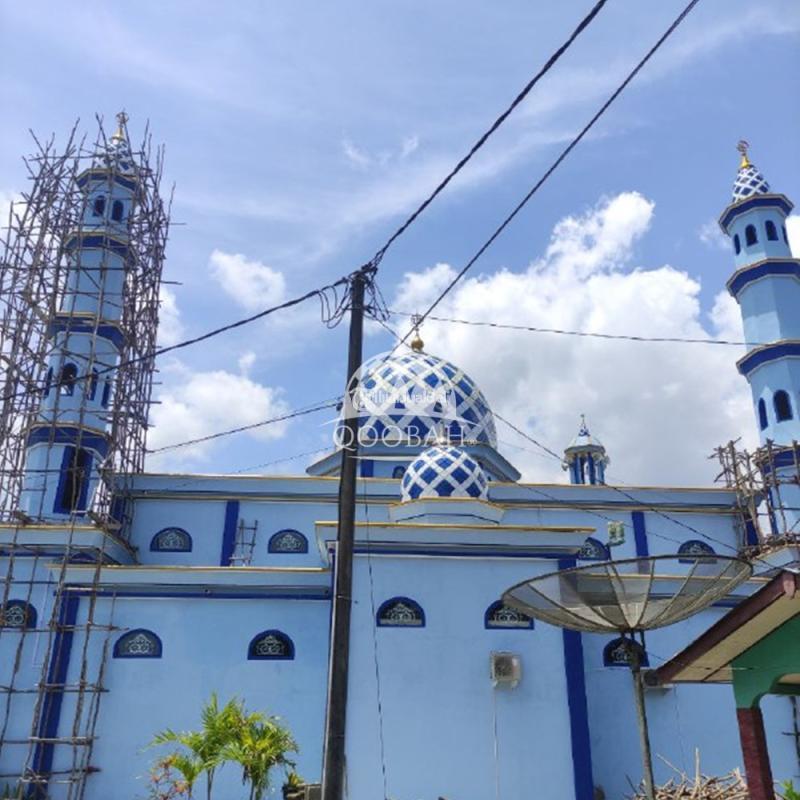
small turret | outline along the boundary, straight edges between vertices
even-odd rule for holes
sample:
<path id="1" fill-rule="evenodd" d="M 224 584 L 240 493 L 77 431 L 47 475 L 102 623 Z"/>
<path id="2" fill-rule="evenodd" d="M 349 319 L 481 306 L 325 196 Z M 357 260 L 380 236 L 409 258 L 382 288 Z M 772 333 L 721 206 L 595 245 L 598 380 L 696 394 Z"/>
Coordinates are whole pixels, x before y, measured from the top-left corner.
<path id="1" fill-rule="evenodd" d="M 571 484 L 605 484 L 605 470 L 610 460 L 602 443 L 590 434 L 584 415 L 582 415 L 580 427 L 578 433 L 564 452 L 563 469 L 569 471 Z"/>

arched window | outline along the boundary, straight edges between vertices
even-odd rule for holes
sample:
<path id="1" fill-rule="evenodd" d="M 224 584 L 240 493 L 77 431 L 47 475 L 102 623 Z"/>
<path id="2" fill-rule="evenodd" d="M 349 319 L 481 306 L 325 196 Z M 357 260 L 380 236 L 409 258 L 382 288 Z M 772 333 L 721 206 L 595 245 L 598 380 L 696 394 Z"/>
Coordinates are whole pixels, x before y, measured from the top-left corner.
<path id="1" fill-rule="evenodd" d="M 777 241 L 778 237 L 777 230 L 775 224 L 772 220 L 767 220 L 765 223 L 765 228 L 767 239 L 773 241 Z"/>
<path id="2" fill-rule="evenodd" d="M 534 625 L 533 619 L 522 612 L 508 606 L 504 605 L 502 601 L 496 601 L 489 606 L 486 611 L 484 617 L 485 628 L 490 629 L 532 629 Z"/>
<path id="3" fill-rule="evenodd" d="M 123 220 L 124 207 L 122 201 L 118 200 L 115 200 L 112 205 L 111 217 L 113 221 L 119 222 Z"/>
<path id="4" fill-rule="evenodd" d="M 86 507 L 89 480 L 92 464 L 92 453 L 86 449 L 69 446 L 65 448 L 61 468 L 61 474 L 54 507 L 54 512 L 67 514 L 77 511 L 85 511 Z"/>
<path id="5" fill-rule="evenodd" d="M 140 629 L 134 629 L 121 636 L 115 643 L 113 653 L 113 658 L 162 658 L 162 644 L 160 638 L 150 630 Z"/>
<path id="6" fill-rule="evenodd" d="M 192 552 L 192 539 L 189 533 L 182 528 L 174 527 L 169 527 L 163 529 L 154 535 L 150 544 L 150 551 L 157 552 Z"/>
<path id="7" fill-rule="evenodd" d="M 758 402 L 758 412 L 759 422 L 761 430 L 767 429 L 768 425 L 768 420 L 766 404 L 762 397 Z"/>
<path id="8" fill-rule="evenodd" d="M 758 242 L 757 232 L 755 226 L 751 224 L 746 226 L 745 233 L 745 237 L 747 247 L 754 245 Z"/>
<path id="9" fill-rule="evenodd" d="M 95 400 L 99 379 L 97 370 L 93 369 L 90 380 L 89 395 L 89 400 Z"/>
<path id="10" fill-rule="evenodd" d="M 305 536 L 296 530 L 286 529 L 278 532 L 272 535 L 268 543 L 268 553 L 308 553 L 308 542 Z"/>
<path id="11" fill-rule="evenodd" d="M 58 383 L 61 395 L 71 396 L 74 394 L 75 382 L 77 378 L 78 372 L 77 366 L 73 363 L 65 363 L 60 372 Z"/>
<path id="12" fill-rule="evenodd" d="M 20 600 L 11 599 L 0 606 L 0 628 L 32 629 L 36 627 L 37 615 L 35 608 L 30 604 L 24 601 Z"/>
<path id="13" fill-rule="evenodd" d="M 52 386 L 53 374 L 53 369 L 54 368 L 50 367 L 47 372 L 44 386 L 43 390 L 43 394 L 45 397 L 48 396 Z"/>
<path id="14" fill-rule="evenodd" d="M 678 549 L 679 561 L 682 563 L 693 563 L 699 560 L 706 562 L 714 562 L 713 556 L 716 554 L 713 548 L 705 542 L 697 540 L 688 540 L 680 545 Z"/>
<path id="15" fill-rule="evenodd" d="M 393 467 L 392 477 L 395 479 L 402 479 L 406 471 L 406 467 L 402 465 Z"/>
<path id="16" fill-rule="evenodd" d="M 425 612 L 418 603 L 406 597 L 394 597 L 384 602 L 379 608 L 376 617 L 378 627 L 425 627 Z"/>
<path id="17" fill-rule="evenodd" d="M 782 389 L 775 392 L 773 399 L 773 403 L 775 411 L 776 419 L 778 422 L 790 420 L 793 418 L 791 404 L 788 393 Z"/>
<path id="18" fill-rule="evenodd" d="M 268 630 L 260 633 L 251 640 L 248 649 L 248 660 L 293 660 L 295 656 L 295 649 L 292 640 L 283 632 L 276 630 Z"/>
<path id="19" fill-rule="evenodd" d="M 112 377 L 107 377 L 104 382 L 104 385 L 101 400 L 101 404 L 104 408 L 108 407 L 112 388 Z"/>
<path id="20" fill-rule="evenodd" d="M 576 555 L 578 560 L 596 560 L 605 561 L 610 560 L 610 554 L 606 545 L 596 539 L 588 537 Z"/>
<path id="21" fill-rule="evenodd" d="M 635 649 L 639 656 L 639 662 L 640 666 L 649 666 L 649 662 L 647 654 L 641 644 L 630 639 L 620 637 L 611 641 L 604 647 L 603 654 L 603 664 L 608 667 L 629 666 L 631 662 L 632 650 Z"/>
<path id="22" fill-rule="evenodd" d="M 738 255 L 741 251 L 741 245 L 740 238 L 738 234 L 735 234 L 733 240 L 735 253 Z"/>
<path id="23" fill-rule="evenodd" d="M 105 195 L 98 195 L 94 200 L 93 204 L 92 213 L 94 217 L 100 217 L 104 216 L 106 204 L 106 200 Z"/>

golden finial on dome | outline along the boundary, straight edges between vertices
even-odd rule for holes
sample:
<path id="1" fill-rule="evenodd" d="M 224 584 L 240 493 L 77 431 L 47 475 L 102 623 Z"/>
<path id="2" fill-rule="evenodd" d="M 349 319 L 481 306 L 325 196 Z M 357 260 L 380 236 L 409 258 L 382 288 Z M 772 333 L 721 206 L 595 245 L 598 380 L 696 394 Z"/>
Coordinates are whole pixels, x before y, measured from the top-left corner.
<path id="1" fill-rule="evenodd" d="M 118 126 L 116 132 L 111 136 L 112 141 L 125 141 L 126 137 L 126 127 L 129 117 L 126 112 L 123 110 L 116 114 Z"/>
<path id="2" fill-rule="evenodd" d="M 422 352 L 424 348 L 424 341 L 421 339 L 419 331 L 419 326 L 422 320 L 421 316 L 416 314 L 412 316 L 412 324 L 414 328 L 414 338 L 410 341 L 410 348 L 416 352 Z"/>
<path id="3" fill-rule="evenodd" d="M 742 139 L 737 144 L 737 149 L 741 154 L 741 159 L 739 169 L 743 169 L 752 165 L 748 158 L 748 150 L 750 145 L 747 141 Z"/>

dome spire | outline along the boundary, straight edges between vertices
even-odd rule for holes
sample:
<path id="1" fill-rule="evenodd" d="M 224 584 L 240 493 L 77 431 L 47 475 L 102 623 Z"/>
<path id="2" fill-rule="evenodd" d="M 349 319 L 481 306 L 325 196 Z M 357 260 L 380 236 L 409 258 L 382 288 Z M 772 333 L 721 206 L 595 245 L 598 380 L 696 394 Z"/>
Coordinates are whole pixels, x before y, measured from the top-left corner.
<path id="1" fill-rule="evenodd" d="M 112 142 L 125 142 L 127 138 L 127 124 L 129 117 L 127 113 L 123 110 L 122 110 L 116 114 L 117 125 L 117 129 L 111 138 Z"/>
<path id="2" fill-rule="evenodd" d="M 737 144 L 737 149 L 741 155 L 741 159 L 739 167 L 740 170 L 751 166 L 748 156 L 749 142 L 742 139 Z"/>
<path id="3" fill-rule="evenodd" d="M 412 315 L 412 323 L 414 331 L 414 336 L 410 343 L 410 348 L 416 352 L 422 352 L 425 344 L 420 335 L 419 329 L 423 318 L 417 314 Z"/>

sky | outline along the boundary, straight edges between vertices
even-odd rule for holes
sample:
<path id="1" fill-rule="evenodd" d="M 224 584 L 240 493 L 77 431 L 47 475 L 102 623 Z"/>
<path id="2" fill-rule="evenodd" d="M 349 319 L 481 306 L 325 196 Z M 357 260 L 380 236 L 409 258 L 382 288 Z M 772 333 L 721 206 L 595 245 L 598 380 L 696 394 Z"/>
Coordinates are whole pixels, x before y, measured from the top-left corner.
<path id="1" fill-rule="evenodd" d="M 91 4 L 0 1 L 0 202 L 9 203 L 26 185 L 21 156 L 33 150 L 29 130 L 64 141 L 75 119 L 91 134 L 98 113 L 111 128 L 115 112 L 126 109 L 132 140 L 140 139 L 146 123 L 166 149 L 165 187 L 175 186 L 159 343 L 172 344 L 335 280 L 364 264 L 408 213 L 423 199 L 574 28 L 593 3 L 379 1 Z M 737 307 L 724 291 L 733 256 L 715 221 L 730 199 L 741 137 L 774 189 L 800 199 L 800 6 L 792 0 L 704 0 L 436 313 L 444 317 L 617 334 L 742 339 Z M 622 484 L 707 485 L 717 475 L 708 453 L 731 438 L 754 444 L 756 427 L 747 384 L 735 370 L 738 347 L 611 341 L 427 322 L 422 331 L 427 351 L 457 363 L 479 384 L 494 410 L 558 453 L 570 442 L 582 413 L 611 456 L 608 480 Z M 377 280 L 390 308 L 410 313 L 424 310 L 670 23 L 685 3 L 672 0 L 613 0 L 487 145 L 385 257 Z M 332 330 L 321 323 L 318 303 L 311 302 L 160 360 L 148 445 L 154 449 L 273 417 L 339 395 L 346 380 L 346 324 Z M 330 413 L 324 412 L 148 457 L 148 469 L 173 472 L 300 472 L 331 443 Z M 529 481 L 565 481 L 559 462 L 499 423 L 500 449 Z M 394 340 L 380 327 L 368 326 L 364 358 L 390 349 Z M 800 253 L 800 223 L 792 218 L 789 231 Z M 408 318 L 395 315 L 389 325 L 405 333 Z"/>

